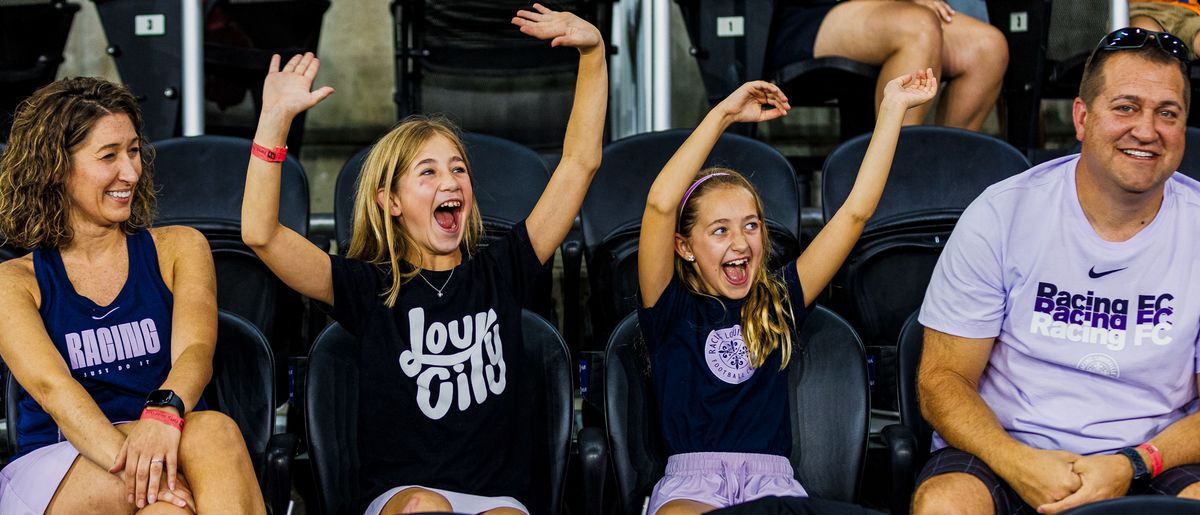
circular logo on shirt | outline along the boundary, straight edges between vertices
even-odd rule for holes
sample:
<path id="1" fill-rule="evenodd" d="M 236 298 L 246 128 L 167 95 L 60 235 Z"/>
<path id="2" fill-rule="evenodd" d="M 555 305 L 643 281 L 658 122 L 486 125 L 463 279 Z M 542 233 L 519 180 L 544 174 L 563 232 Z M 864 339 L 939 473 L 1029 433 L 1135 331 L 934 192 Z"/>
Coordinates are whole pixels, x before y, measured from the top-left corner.
<path id="1" fill-rule="evenodd" d="M 1120 377 L 1119 366 L 1115 359 L 1105 354 L 1096 353 L 1086 355 L 1080 359 L 1077 365 L 1077 369 L 1091 373 L 1116 378 Z"/>
<path id="2" fill-rule="evenodd" d="M 716 377 L 729 384 L 739 384 L 750 378 L 755 371 L 750 365 L 749 352 L 742 339 L 740 324 L 729 328 L 712 330 L 705 341 L 705 357 L 710 370 Z"/>

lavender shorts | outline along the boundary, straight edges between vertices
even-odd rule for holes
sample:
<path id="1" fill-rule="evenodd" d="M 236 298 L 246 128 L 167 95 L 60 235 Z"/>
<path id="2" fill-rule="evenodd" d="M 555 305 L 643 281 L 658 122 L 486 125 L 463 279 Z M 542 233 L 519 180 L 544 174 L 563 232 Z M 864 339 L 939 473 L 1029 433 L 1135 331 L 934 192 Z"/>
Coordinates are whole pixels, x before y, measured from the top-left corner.
<path id="1" fill-rule="evenodd" d="M 390 489 L 374 499 L 365 511 L 363 515 L 379 515 L 384 507 L 391 498 L 401 491 L 410 488 L 420 488 L 434 492 L 446 498 L 455 513 L 462 513 L 476 514 L 486 511 L 499 508 L 514 508 L 528 514 L 529 510 L 521 503 L 514 498 L 505 496 L 497 497 L 487 497 L 461 493 L 444 490 L 413 485 L 407 485 Z M 1 511 L 0 515 L 6 515 Z"/>
<path id="2" fill-rule="evenodd" d="M 721 508 L 750 501 L 769 496 L 788 496 L 807 497 L 806 491 L 794 478 L 794 472 L 787 458 L 775 455 L 744 453 L 703 452 L 679 454 L 669 457 L 664 477 L 655 485 L 650 498 L 647 514 L 654 515 L 665 504 L 673 500 L 690 500 Z"/>
<path id="3" fill-rule="evenodd" d="M 79 454 L 75 447 L 69 442 L 64 441 L 39 448 L 10 463 L 0 471 L 0 515 L 41 515 L 45 512 L 60 484 Z"/>

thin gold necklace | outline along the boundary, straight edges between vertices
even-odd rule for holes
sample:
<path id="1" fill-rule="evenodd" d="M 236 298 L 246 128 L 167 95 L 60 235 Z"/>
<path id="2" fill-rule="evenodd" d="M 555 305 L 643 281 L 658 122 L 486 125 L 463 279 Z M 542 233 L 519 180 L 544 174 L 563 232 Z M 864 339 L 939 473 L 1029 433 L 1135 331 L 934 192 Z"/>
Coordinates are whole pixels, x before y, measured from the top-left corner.
<path id="1" fill-rule="evenodd" d="M 452 277 L 454 272 L 454 268 L 452 268 L 450 273 L 446 280 L 443 284 L 441 288 L 436 287 L 425 278 L 424 278 L 422 273 L 418 271 L 418 276 L 428 285 L 435 290 L 439 298 L 443 297 L 443 291 L 447 286 Z"/>

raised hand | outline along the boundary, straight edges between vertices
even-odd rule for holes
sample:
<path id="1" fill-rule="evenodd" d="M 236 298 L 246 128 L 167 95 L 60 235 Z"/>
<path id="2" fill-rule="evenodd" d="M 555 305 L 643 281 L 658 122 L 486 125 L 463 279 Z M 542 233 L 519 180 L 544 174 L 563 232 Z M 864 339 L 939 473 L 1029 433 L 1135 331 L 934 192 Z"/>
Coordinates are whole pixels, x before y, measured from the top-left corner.
<path id="1" fill-rule="evenodd" d="M 1073 471 L 1079 475 L 1082 484 L 1074 493 L 1058 501 L 1038 506 L 1037 512 L 1047 514 L 1055 514 L 1091 502 L 1123 496 L 1129 488 L 1133 473 L 1132 467 L 1128 459 L 1119 455 L 1097 455 L 1081 457 L 1073 465 Z"/>
<path id="2" fill-rule="evenodd" d="M 532 7 L 536 12 L 524 10 L 519 10 L 511 22 L 519 27 L 522 33 L 544 40 L 550 39 L 552 47 L 565 46 L 575 48 L 585 53 L 599 47 L 602 43 L 601 35 L 598 29 L 590 23 L 569 12 L 562 12 L 554 11 L 536 2 Z"/>
<path id="3" fill-rule="evenodd" d="M 280 69 L 280 55 L 273 55 L 263 87 L 263 114 L 272 113 L 288 117 L 292 117 L 314 106 L 334 92 L 333 88 L 326 86 L 313 91 L 311 88 L 320 66 L 319 60 L 310 52 L 303 55 L 295 55 Z"/>
<path id="4" fill-rule="evenodd" d="M 776 85 L 763 81 L 752 81 L 741 86 L 715 107 L 714 111 L 720 112 L 734 122 L 760 122 L 772 120 L 784 116 L 791 108 L 786 96 Z"/>
<path id="5" fill-rule="evenodd" d="M 1024 501 L 1032 506 L 1040 506 L 1062 500 L 1080 489 L 1083 480 L 1071 467 L 1083 457 L 1066 451 L 1030 449 L 1014 462 L 1015 467 L 1001 475 L 1013 488 Z"/>
<path id="6" fill-rule="evenodd" d="M 904 75 L 890 81 L 885 85 L 883 103 L 887 104 L 891 103 L 906 110 L 929 101 L 936 95 L 938 87 L 938 81 L 931 68 Z"/>

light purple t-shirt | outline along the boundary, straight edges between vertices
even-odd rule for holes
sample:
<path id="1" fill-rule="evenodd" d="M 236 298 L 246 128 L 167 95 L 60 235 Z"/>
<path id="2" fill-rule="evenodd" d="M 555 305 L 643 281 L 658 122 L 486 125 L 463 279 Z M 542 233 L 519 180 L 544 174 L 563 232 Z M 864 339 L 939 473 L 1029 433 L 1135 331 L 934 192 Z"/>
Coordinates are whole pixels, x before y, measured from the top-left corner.
<path id="1" fill-rule="evenodd" d="M 1076 155 L 1053 160 L 990 187 L 965 210 L 937 264 L 920 313 L 920 322 L 926 327 L 965 338 L 997 338 L 979 383 L 979 393 L 1011 436 L 1033 448 L 1065 450 L 1081 454 L 1106 453 L 1149 440 L 1173 422 L 1198 409 L 1196 375 L 1200 367 L 1200 347 L 1197 342 L 1200 296 L 1189 295 L 1200 286 L 1200 183 L 1176 172 L 1166 183 L 1163 204 L 1153 222 L 1128 240 L 1120 243 L 1103 241 L 1085 218 L 1075 188 Z M 935 433 L 932 446 L 935 451 L 947 444 Z"/>

